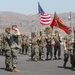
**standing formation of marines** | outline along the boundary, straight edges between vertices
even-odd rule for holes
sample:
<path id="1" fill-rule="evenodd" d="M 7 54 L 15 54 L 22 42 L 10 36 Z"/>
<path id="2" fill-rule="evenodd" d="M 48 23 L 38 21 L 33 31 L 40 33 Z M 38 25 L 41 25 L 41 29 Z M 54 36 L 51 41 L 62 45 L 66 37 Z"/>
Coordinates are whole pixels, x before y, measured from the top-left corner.
<path id="1" fill-rule="evenodd" d="M 18 38 L 18 40 L 16 40 L 16 42 L 19 41 L 19 44 L 21 48 L 20 49 L 19 52 L 23 54 L 29 54 L 31 49 L 31 60 L 34 60 L 37 61 L 37 60 L 43 60 L 44 61 L 46 59 L 47 60 L 49 59 L 49 54 L 50 54 L 50 59 L 53 60 L 53 46 L 55 47 L 56 46 L 56 42 L 59 42 L 60 43 L 59 41 L 59 37 L 56 37 L 56 35 L 53 38 L 51 34 L 47 34 L 46 38 L 42 35 L 42 32 L 40 31 L 40 34 L 39 37 L 36 36 L 35 32 L 32 33 L 32 35 L 31 35 L 31 39 L 29 39 L 27 36 L 24 35 L 22 36 L 21 35 L 17 37 L 20 37 L 20 38 Z M 59 49 L 58 49 L 59 52 L 58 53 L 58 55 L 62 55 L 60 54 L 61 52 L 60 52 L 61 50 L 60 50 L 60 45 L 59 45 Z M 56 50 L 55 49 L 57 49 L 58 47 L 54 49 L 54 56 L 56 58 L 56 53 L 55 54 Z M 56 41 L 54 44 L 52 44 L 53 40 Z M 46 57 L 45 57 L 45 49 L 46 49 Z M 3 47 L 4 50 L 7 49 Z M 6 29 L 10 29 L 10 28 L 6 28 Z M 5 40 L 3 39 L 3 41 Z M 13 30 L 12 30 L 13 33 Z M 7 33 L 7 31 L 6 32 Z M 9 41 L 7 40 L 7 41 Z M 60 58 L 60 56 L 59 57 Z M 11 34 L 11 33 L 10 33 Z M 5 34 L 4 34 L 5 35 Z M 3 36 L 4 37 L 4 36 Z M 20 37 L 21 36 L 21 37 Z M 56 38 L 55 37 L 56 37 Z M 18 44 L 18 43 L 17 43 Z M 15 45 L 15 44 L 14 44 Z"/>
<path id="2" fill-rule="evenodd" d="M 16 25 L 12 25 L 12 29 L 7 27 L 5 30 L 5 34 L 3 35 L 3 39 L 0 38 L 0 44 L 2 41 L 2 48 L 5 52 L 5 60 L 6 70 L 10 70 L 14 72 L 18 72 L 21 71 L 16 68 L 17 66 L 18 60 L 17 62 L 18 56 L 19 53 L 26 54 L 26 55 L 31 53 L 31 60 L 37 61 L 40 60 L 44 61 L 47 60 L 53 60 L 53 55 L 54 57 L 54 59 L 59 59 L 60 61 L 61 57 L 61 42 L 60 37 L 58 31 L 55 31 L 55 35 L 53 37 L 51 33 L 47 34 L 47 35 L 45 38 L 42 34 L 42 33 L 41 31 L 39 37 L 37 37 L 37 36 L 34 31 L 31 35 L 31 38 L 28 38 L 30 37 L 24 35 L 22 36 L 21 37 L 20 32 Z M 64 62 L 63 67 L 66 67 L 66 63 L 67 63 L 69 56 L 71 59 L 71 65 L 73 70 L 74 67 L 75 66 L 73 61 L 74 57 L 73 54 L 74 56 L 73 52 L 74 54 L 74 45 L 75 47 L 74 42 L 74 40 L 72 40 L 71 32 L 72 31 L 68 29 L 68 34 L 65 38 L 64 47 Z M 2 53 L 2 51 L 0 47 L 0 53 Z M 46 52 L 46 57 L 45 54 L 45 50 Z M 54 51 L 53 49 L 54 47 Z M 1 46 L 1 43 L 0 45 Z M 11 63 L 13 64 L 10 64 Z"/>

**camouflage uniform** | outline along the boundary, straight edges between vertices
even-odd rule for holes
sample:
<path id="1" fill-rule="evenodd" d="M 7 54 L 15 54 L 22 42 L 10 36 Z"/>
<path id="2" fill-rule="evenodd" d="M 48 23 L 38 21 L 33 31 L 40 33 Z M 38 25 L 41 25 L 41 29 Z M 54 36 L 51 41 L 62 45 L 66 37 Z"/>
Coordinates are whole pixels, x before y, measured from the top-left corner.
<path id="1" fill-rule="evenodd" d="M 47 51 L 46 55 L 47 55 L 46 59 L 48 60 L 48 57 L 50 53 L 50 57 L 52 61 L 53 52 L 52 54 L 52 37 L 48 34 L 47 38 L 46 39 L 46 44 L 47 42 L 46 48 L 47 46 Z"/>
<path id="2" fill-rule="evenodd" d="M 73 45 L 71 41 L 72 41 L 72 36 L 73 35 L 69 34 L 65 37 L 66 43 L 65 41 L 66 45 L 66 50 L 64 50 L 64 65 L 62 66 L 66 67 L 66 63 L 67 63 L 69 57 L 72 57 L 73 54 Z M 71 65 L 72 63 L 71 59 L 73 58 L 70 59 Z"/>
<path id="3" fill-rule="evenodd" d="M 6 33 L 5 32 L 3 39 L 4 39 L 3 44 L 5 52 L 5 62 L 6 68 L 9 67 L 10 67 L 11 57 L 11 53 L 10 40 L 10 34 Z"/>
<path id="4" fill-rule="evenodd" d="M 29 56 L 30 54 L 30 40 L 28 36 L 26 40 L 27 44 L 26 42 L 27 47 L 26 49 L 27 51 L 26 52 Z"/>
<path id="5" fill-rule="evenodd" d="M 2 45 L 1 47 L 2 43 L 1 45 L 2 42 L 1 41 L 2 39 L 0 35 L 0 54 L 2 54 Z"/>
<path id="6" fill-rule="evenodd" d="M 17 29 L 17 32 L 13 31 L 12 32 L 11 34 L 10 28 L 6 28 L 6 34 L 4 35 L 4 39 L 3 44 L 4 42 L 5 55 L 6 58 L 5 59 L 6 69 L 10 67 L 10 61 L 12 64 L 12 69 L 13 67 L 12 71 L 14 72 L 18 72 L 20 71 L 16 69 L 17 63 L 18 63 L 17 58 L 18 60 L 18 54 L 21 47 L 20 47 L 18 35 L 19 35 L 19 31 Z"/>
<path id="7" fill-rule="evenodd" d="M 22 41 L 22 54 L 26 54 L 29 52 L 30 42 L 29 38 L 27 36 L 23 36 Z M 26 53 L 24 53 L 24 52 L 25 52 Z"/>
<path id="8" fill-rule="evenodd" d="M 39 59 L 45 60 L 45 43 L 46 43 L 44 38 L 42 36 L 38 37 L 41 39 L 38 39 L 39 51 Z"/>
<path id="9" fill-rule="evenodd" d="M 23 36 L 22 41 L 22 54 L 25 54 L 27 52 L 26 49 L 27 48 L 26 43 L 26 36 Z"/>
<path id="10" fill-rule="evenodd" d="M 54 48 L 54 56 L 56 60 L 57 58 L 57 56 L 56 55 L 58 50 L 58 59 L 60 59 L 61 51 L 60 44 L 61 40 L 60 42 L 60 35 L 59 37 L 58 32 L 55 32 L 54 41 L 55 41 Z"/>
<path id="11" fill-rule="evenodd" d="M 1 37 L 1 54 L 4 55 L 5 55 L 4 45 L 3 47 L 4 44 L 3 41 L 4 41 L 3 36 L 4 38 L 4 34 L 2 34 Z"/>
<path id="12" fill-rule="evenodd" d="M 21 47 L 19 39 L 19 36 L 13 31 L 11 34 L 11 53 L 13 61 L 12 62 L 12 67 L 15 68 L 16 68 L 18 61 L 18 55 L 20 51 Z"/>
<path id="13" fill-rule="evenodd" d="M 32 46 L 31 57 L 33 60 L 33 57 L 36 62 L 38 60 L 38 56 L 39 48 L 38 50 L 39 45 L 38 47 L 37 37 L 36 36 L 32 38 Z"/>
<path id="14" fill-rule="evenodd" d="M 22 46 L 22 36 L 21 35 L 19 36 L 18 37 L 19 44 L 21 48 L 20 49 L 19 54 L 21 54 Z"/>

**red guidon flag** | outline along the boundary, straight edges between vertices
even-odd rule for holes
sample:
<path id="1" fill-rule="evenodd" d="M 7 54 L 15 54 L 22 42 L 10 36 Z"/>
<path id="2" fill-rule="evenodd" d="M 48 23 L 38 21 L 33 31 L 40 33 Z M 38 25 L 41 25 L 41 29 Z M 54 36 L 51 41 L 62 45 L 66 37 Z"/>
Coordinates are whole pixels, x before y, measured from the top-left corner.
<path id="1" fill-rule="evenodd" d="M 54 17 L 52 23 L 50 25 L 51 28 L 53 29 L 54 26 L 60 28 L 61 29 L 68 34 L 68 28 L 62 21 L 56 14 L 55 12 Z M 71 31 L 72 31 L 72 30 L 71 29 Z"/>
<path id="2" fill-rule="evenodd" d="M 54 17 L 50 25 L 50 26 L 53 30 L 53 27 L 55 27 L 57 23 L 56 20 L 56 14 L 55 12 Z"/>
<path id="3" fill-rule="evenodd" d="M 57 27 L 58 27 L 64 31 L 68 34 L 68 27 L 65 25 L 64 25 L 62 21 L 58 18 L 57 21 Z"/>

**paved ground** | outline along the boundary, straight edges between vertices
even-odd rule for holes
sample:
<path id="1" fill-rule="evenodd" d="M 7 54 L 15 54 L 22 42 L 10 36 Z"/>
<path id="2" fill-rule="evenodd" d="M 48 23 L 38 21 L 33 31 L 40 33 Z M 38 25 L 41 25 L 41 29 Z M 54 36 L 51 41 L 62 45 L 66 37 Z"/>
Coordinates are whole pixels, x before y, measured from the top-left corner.
<path id="1" fill-rule="evenodd" d="M 5 69 L 4 60 L 4 56 L 0 56 L 0 75 L 75 75 L 75 71 L 73 71 L 70 69 L 70 65 L 69 61 L 67 64 L 67 68 L 65 69 L 62 67 L 63 65 L 63 52 L 61 58 L 62 56 L 62 59 L 60 60 L 55 60 L 51 61 L 51 60 L 46 61 L 42 61 L 34 62 L 36 61 L 31 61 L 29 56 L 27 55 L 20 55 L 19 58 L 18 68 L 22 71 L 17 73 L 16 73 L 5 71 L 4 67 Z"/>

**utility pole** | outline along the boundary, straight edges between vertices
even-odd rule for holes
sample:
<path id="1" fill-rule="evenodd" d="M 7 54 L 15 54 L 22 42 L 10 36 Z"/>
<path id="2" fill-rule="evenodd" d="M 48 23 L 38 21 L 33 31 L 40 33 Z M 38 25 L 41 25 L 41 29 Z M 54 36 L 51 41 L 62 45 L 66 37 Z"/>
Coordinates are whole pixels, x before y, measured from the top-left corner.
<path id="1" fill-rule="evenodd" d="M 70 13 L 69 17 L 70 27 L 72 27 L 71 20 L 71 10 Z"/>

